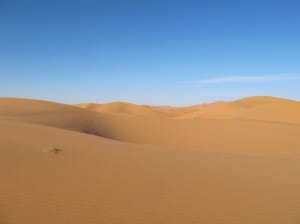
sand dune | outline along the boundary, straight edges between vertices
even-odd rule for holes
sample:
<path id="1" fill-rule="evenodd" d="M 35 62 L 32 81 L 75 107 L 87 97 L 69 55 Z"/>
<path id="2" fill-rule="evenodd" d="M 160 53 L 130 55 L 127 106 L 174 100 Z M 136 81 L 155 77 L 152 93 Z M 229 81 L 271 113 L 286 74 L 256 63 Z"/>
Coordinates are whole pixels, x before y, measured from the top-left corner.
<path id="1" fill-rule="evenodd" d="M 233 106 L 248 110 L 244 114 L 245 118 L 191 119 L 168 119 L 169 116 L 132 116 L 126 116 L 115 113 L 99 112 L 67 105 L 35 100 L 1 98 L 0 103 L 0 223 L 6 224 L 69 223 L 79 224 L 84 223 L 150 223 L 205 223 L 212 224 L 223 223 L 238 224 L 243 223 L 272 224 L 295 223 L 299 222 L 300 185 L 299 174 L 300 127 L 297 114 L 298 102 L 288 101 L 283 103 L 277 102 L 254 103 L 250 100 L 230 102 Z M 195 113 L 189 108 L 183 108 L 180 113 Z M 284 113 L 293 114 L 288 120 L 283 118 Z M 222 107 L 223 103 L 218 103 L 212 107 Z"/>
<path id="2" fill-rule="evenodd" d="M 188 107 L 164 107 L 144 106 L 121 102 L 104 104 L 80 104 L 76 106 L 103 113 L 149 117 L 163 117 L 174 118 L 195 119 L 199 118 L 206 119 L 245 119 L 292 123 L 296 123 L 300 124 L 300 102 L 272 97 L 266 97 L 250 97 L 230 102 L 220 102 L 205 104 L 201 104 Z"/>
<path id="3" fill-rule="evenodd" d="M 174 117 L 178 115 L 179 113 L 171 108 L 163 107 L 158 107 L 143 105 L 138 105 L 130 103 L 120 102 L 112 102 L 114 103 L 100 104 L 89 103 L 87 104 L 79 104 L 77 105 L 78 107 L 88 109 L 99 112 L 113 114 L 118 114 L 136 116 L 157 117 Z"/>
<path id="4" fill-rule="evenodd" d="M 247 119 L 280 122 L 296 123 L 300 123 L 299 115 L 300 111 L 300 103 L 298 102 L 285 99 L 281 99 L 272 97 L 251 97 L 229 102 L 223 102 L 211 104 L 205 106 L 199 105 L 194 112 L 182 115 L 187 118 L 190 117 L 213 118 L 222 118 L 226 119 L 231 118 Z"/>
<path id="5" fill-rule="evenodd" d="M 5 116 L 7 119 L 33 123 L 82 132 L 120 141 L 176 148 L 185 150 L 212 151 L 253 155 L 265 155 L 278 156 L 299 157 L 300 139 L 299 140 L 300 125 L 287 123 L 238 119 L 172 119 L 145 117 L 132 117 L 100 113 L 67 105 L 32 100 L 4 99 L 0 99 L 0 116 Z"/>

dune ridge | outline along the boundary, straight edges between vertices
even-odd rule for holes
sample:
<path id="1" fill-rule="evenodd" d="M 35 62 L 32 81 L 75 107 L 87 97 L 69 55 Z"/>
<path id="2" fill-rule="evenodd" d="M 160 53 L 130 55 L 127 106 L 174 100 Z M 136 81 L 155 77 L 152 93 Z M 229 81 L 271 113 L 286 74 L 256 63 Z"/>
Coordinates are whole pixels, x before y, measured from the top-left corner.
<path id="1" fill-rule="evenodd" d="M 115 114 L 148 117 L 160 117 L 188 119 L 195 119 L 199 118 L 208 119 L 247 119 L 279 122 L 296 123 L 300 123 L 299 112 L 300 114 L 300 102 L 287 99 L 265 96 L 256 96 L 254 97 L 249 97 L 229 102 L 221 101 L 213 103 L 201 104 L 185 107 L 168 107 L 148 106 L 144 106 L 121 102 L 117 102 L 105 104 L 79 104 L 76 106 L 99 112 L 111 114 Z"/>
<path id="2" fill-rule="evenodd" d="M 139 105 L 131 103 L 123 102 L 114 102 L 105 104 L 85 103 L 79 104 L 77 106 L 81 108 L 89 109 L 94 111 L 111 114 L 118 114 L 136 116 L 158 117 L 174 117 L 178 115 L 178 111 L 172 109 L 172 107 L 159 107 L 144 105 Z"/>
<path id="3" fill-rule="evenodd" d="M 252 118 L 223 117 L 214 118 L 182 117 L 147 115 L 128 114 L 100 112 L 69 105 L 36 100 L 5 98 L 0 98 L 0 224 L 59 224 L 72 223 L 76 224 L 97 223 L 132 224 L 149 223 L 180 224 L 184 223 L 233 224 L 268 224 L 299 223 L 300 183 L 299 177 L 300 126 L 297 119 L 297 102 L 283 102 L 290 107 L 279 105 L 277 100 L 257 106 L 253 101 L 230 102 L 238 107 L 251 109 Z M 187 114 L 197 108 L 222 107 L 223 103 L 217 103 L 212 105 L 199 105 L 184 109 Z M 294 115 L 289 121 L 282 120 L 283 113 L 280 108 Z M 269 119 L 263 118 L 270 111 L 278 111 Z M 175 111 L 177 109 L 165 107 L 163 109 Z"/>

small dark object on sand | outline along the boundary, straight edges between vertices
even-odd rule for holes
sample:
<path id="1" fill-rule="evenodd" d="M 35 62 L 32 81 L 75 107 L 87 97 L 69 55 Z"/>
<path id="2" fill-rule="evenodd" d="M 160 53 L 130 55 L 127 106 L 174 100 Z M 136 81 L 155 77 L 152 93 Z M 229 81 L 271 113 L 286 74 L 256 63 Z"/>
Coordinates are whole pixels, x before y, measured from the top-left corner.
<path id="1" fill-rule="evenodd" d="M 61 153 L 63 150 L 58 148 L 53 147 L 52 146 L 49 150 L 50 153 L 57 154 Z"/>

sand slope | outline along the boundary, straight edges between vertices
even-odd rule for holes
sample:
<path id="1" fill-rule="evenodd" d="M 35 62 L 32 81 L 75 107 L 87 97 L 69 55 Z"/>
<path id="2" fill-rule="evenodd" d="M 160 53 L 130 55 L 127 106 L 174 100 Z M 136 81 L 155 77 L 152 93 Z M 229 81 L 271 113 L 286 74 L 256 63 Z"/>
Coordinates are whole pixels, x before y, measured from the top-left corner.
<path id="1" fill-rule="evenodd" d="M 21 224 L 110 223 L 123 224 L 182 223 L 235 224 L 270 223 L 275 224 L 296 223 L 300 221 L 299 211 L 300 196 L 299 129 L 299 125 L 273 122 L 249 121 L 235 119 L 205 120 L 132 117 L 105 114 L 66 105 L 41 101 L 8 98 L 0 100 L 0 224 Z M 54 154 L 53 147 L 62 150 Z M 128 142 L 144 143 L 136 144 Z"/>

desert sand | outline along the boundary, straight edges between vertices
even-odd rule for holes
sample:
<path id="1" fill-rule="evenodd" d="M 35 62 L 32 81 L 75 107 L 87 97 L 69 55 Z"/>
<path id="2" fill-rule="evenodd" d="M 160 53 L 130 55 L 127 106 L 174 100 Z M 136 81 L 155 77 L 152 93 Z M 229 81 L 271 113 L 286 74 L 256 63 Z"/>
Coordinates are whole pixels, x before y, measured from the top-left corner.
<path id="1" fill-rule="evenodd" d="M 300 222 L 300 102 L 270 97 L 250 97 L 230 102 L 221 102 L 183 107 L 156 107 L 119 102 L 106 104 L 89 104 L 69 105 L 30 99 L 0 98 L 0 224 L 76 224 L 99 223 L 124 224 L 181 224 L 186 223 L 227 224 L 283 224 Z"/>

